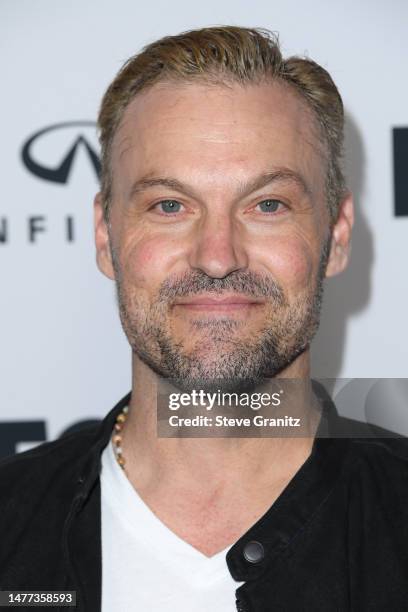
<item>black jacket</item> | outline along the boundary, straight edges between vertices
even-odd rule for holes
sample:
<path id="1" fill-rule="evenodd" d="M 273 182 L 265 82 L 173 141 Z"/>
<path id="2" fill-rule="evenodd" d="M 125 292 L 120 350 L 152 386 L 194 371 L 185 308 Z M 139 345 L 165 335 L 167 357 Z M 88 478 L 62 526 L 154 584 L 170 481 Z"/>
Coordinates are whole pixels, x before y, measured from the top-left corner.
<path id="1" fill-rule="evenodd" d="M 338 416 L 333 403 L 323 414 L 319 429 L 321 435 L 340 436 L 335 438 L 316 437 L 311 455 L 267 513 L 238 540 L 227 554 L 226 561 L 234 579 L 246 582 L 237 591 L 237 609 L 252 612 L 302 611 L 311 612 L 375 611 L 398 612 L 408 611 L 408 440 L 392 438 L 386 430 L 376 430 L 382 437 L 366 438 L 368 428 L 361 426 L 359 436 L 350 440 L 349 433 L 356 430 L 355 422 Z M 0 590 L 77 590 L 77 611 L 99 612 L 101 608 L 101 546 L 100 455 L 109 440 L 116 416 L 129 401 L 130 393 L 116 405 L 99 425 L 6 459 L 0 463 Z"/>

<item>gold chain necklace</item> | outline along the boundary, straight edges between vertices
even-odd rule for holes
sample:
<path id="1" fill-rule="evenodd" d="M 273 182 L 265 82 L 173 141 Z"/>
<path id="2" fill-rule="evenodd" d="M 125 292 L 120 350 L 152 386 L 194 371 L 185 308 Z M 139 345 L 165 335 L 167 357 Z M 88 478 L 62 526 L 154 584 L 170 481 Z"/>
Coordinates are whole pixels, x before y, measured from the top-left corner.
<path id="1" fill-rule="evenodd" d="M 114 428 L 114 432 L 112 438 L 114 453 L 118 463 L 122 470 L 125 470 L 125 460 L 123 456 L 123 448 L 122 444 L 123 438 L 123 429 L 128 413 L 128 406 L 125 406 L 116 418 Z"/>

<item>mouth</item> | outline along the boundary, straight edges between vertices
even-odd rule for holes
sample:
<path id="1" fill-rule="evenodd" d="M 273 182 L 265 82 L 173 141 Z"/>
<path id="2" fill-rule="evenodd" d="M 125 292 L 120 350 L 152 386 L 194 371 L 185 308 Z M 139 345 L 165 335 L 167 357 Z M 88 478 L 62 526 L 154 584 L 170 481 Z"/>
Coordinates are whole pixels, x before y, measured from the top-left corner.
<path id="1" fill-rule="evenodd" d="M 206 312 L 216 312 L 247 311 L 255 307 L 264 305 L 265 301 L 254 298 L 251 298 L 237 294 L 233 295 L 223 296 L 217 297 L 204 295 L 181 299 L 175 302 L 175 306 L 196 311 L 202 310 Z"/>

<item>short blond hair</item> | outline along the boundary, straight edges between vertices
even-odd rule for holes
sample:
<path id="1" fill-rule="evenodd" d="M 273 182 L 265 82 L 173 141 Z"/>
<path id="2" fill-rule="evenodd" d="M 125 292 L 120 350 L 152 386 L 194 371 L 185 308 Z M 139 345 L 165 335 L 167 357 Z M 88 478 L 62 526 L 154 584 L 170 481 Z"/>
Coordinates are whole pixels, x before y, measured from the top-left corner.
<path id="1" fill-rule="evenodd" d="M 176 81 L 191 82 L 198 79 L 217 83 L 237 82 L 242 84 L 262 82 L 266 79 L 277 79 L 290 85 L 301 95 L 316 118 L 322 140 L 327 147 L 328 159 L 326 175 L 326 196 L 331 224 L 336 220 L 339 204 L 346 192 L 342 163 L 344 132 L 344 113 L 342 99 L 329 73 L 317 63 L 309 59 L 295 56 L 283 60 L 277 35 L 267 29 L 223 26 L 192 30 L 173 36 L 164 37 L 144 47 L 141 52 L 129 58 L 122 67 L 108 88 L 102 100 L 98 118 L 99 135 L 101 147 L 101 190 L 105 215 L 108 220 L 112 194 L 111 150 L 114 137 L 127 106 L 138 93 L 161 81 Z"/>

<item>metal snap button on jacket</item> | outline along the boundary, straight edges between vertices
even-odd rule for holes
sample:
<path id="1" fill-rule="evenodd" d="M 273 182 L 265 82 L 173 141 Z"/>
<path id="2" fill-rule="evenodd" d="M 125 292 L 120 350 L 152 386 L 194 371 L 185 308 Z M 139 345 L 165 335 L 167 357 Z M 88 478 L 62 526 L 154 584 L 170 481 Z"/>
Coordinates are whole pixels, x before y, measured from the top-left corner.
<path id="1" fill-rule="evenodd" d="M 263 546 L 260 542 L 254 541 L 250 541 L 245 545 L 243 553 L 246 560 L 251 563 L 258 563 L 263 560 L 264 556 L 264 550 Z"/>

